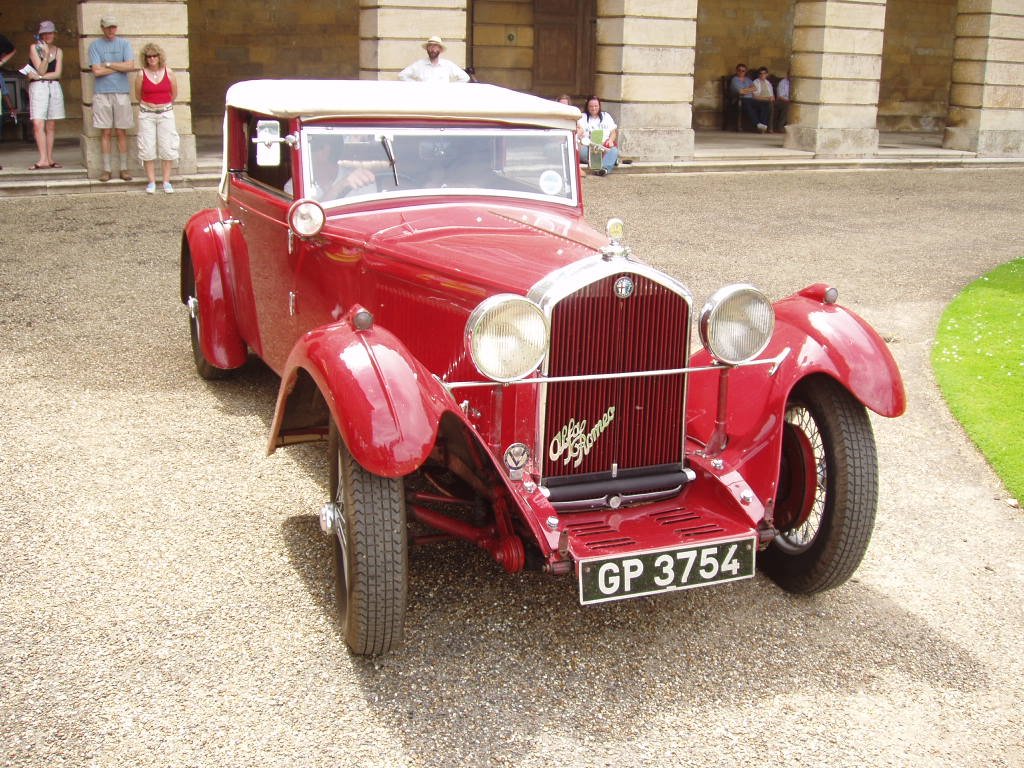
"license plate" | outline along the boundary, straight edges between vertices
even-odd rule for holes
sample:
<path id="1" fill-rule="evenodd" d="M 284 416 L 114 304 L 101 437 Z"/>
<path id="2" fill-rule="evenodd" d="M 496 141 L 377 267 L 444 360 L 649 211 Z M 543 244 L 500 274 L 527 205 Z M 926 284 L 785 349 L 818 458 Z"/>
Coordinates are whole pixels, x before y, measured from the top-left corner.
<path id="1" fill-rule="evenodd" d="M 633 553 L 615 556 L 580 560 L 578 570 L 580 603 L 585 605 L 705 586 L 753 577 L 755 568 L 756 537 L 749 537 L 688 546 Z"/>

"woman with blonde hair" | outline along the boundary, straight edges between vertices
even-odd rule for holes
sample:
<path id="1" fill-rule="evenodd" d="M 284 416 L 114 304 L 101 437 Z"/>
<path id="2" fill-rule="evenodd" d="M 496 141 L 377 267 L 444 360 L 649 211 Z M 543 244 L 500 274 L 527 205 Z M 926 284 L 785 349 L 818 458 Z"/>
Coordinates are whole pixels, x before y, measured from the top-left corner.
<path id="1" fill-rule="evenodd" d="M 176 128 L 173 110 L 173 103 L 177 95 L 176 79 L 171 69 L 167 66 L 163 48 L 153 43 L 147 43 L 141 51 L 142 69 L 135 81 L 135 95 L 139 104 L 138 141 L 138 156 L 144 167 L 148 178 L 146 193 L 153 194 L 156 188 L 155 163 L 158 156 L 162 164 L 162 184 L 164 192 L 171 193 L 173 188 L 170 182 L 171 166 L 179 157 L 179 138 Z"/>

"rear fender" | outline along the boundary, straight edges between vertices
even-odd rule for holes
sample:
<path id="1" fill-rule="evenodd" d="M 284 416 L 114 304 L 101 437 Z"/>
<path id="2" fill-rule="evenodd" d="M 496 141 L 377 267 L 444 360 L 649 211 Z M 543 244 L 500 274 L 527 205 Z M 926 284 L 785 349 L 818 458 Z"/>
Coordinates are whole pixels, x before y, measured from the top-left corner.
<path id="1" fill-rule="evenodd" d="M 349 450 L 360 465 L 373 474 L 388 477 L 401 477 L 418 469 L 428 457 L 436 441 L 441 417 L 445 411 L 458 411 L 457 404 L 428 370 L 419 363 L 393 334 L 377 326 L 357 331 L 350 322 L 351 314 L 342 320 L 307 332 L 294 346 L 285 364 L 267 452 L 282 444 L 281 432 L 299 376 L 304 373 L 310 377 L 322 396 Z"/>
<path id="2" fill-rule="evenodd" d="M 200 314 L 200 345 L 203 355 L 210 363 L 219 368 L 230 369 L 238 368 L 247 361 L 247 347 L 239 331 L 229 288 L 224 279 L 224 268 L 226 231 L 215 210 L 208 209 L 193 215 L 185 227 L 181 247 L 181 302 L 187 304 L 185 269 L 192 269 Z"/>
<path id="3" fill-rule="evenodd" d="M 864 406 L 885 417 L 897 417 L 906 410 L 906 397 L 902 379 L 895 361 L 884 340 L 862 318 L 844 307 L 824 303 L 822 286 L 813 286 L 775 304 L 776 322 L 774 335 L 762 358 L 776 358 L 789 350 L 778 367 L 765 365 L 729 369 L 726 421 L 727 444 L 720 457 L 730 469 L 741 469 L 745 479 L 762 500 L 773 496 L 778 472 L 785 407 L 790 394 L 801 381 L 813 376 L 828 376 L 841 384 Z M 694 373 L 688 392 L 688 434 L 706 444 L 714 431 L 717 408 L 719 373 Z M 698 366 L 712 363 L 705 349 L 694 355 L 691 363 Z"/>

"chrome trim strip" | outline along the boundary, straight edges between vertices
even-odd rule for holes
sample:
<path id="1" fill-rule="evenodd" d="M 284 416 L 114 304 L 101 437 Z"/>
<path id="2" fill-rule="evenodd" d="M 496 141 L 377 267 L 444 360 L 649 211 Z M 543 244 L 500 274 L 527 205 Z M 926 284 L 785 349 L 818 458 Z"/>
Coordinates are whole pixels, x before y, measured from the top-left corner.
<path id="1" fill-rule="evenodd" d="M 505 382 L 494 381 L 478 382 L 440 382 L 446 389 L 490 387 L 529 384 L 543 384 L 564 382 L 676 375 L 724 370 L 735 368 L 769 365 L 774 367 L 768 372 L 773 376 L 781 364 L 789 355 L 791 351 L 787 346 L 777 357 L 740 363 L 733 365 L 716 365 L 657 370 L 555 377 L 537 377 Z"/>
<path id="2" fill-rule="evenodd" d="M 637 274 L 661 285 L 676 293 L 685 299 L 688 305 L 688 316 L 692 317 L 693 307 L 693 296 L 684 285 L 670 276 L 646 264 L 625 258 L 608 260 L 597 252 L 594 256 L 572 263 L 550 273 L 532 286 L 526 296 L 541 306 L 550 315 L 553 305 L 590 284 L 615 274 L 622 273 Z"/>
<path id="3" fill-rule="evenodd" d="M 684 485 L 680 484 L 670 489 L 650 492 L 629 494 L 615 494 L 620 500 L 620 506 L 628 506 L 643 502 L 651 502 L 675 496 L 682 490 Z M 612 508 L 609 503 L 610 495 L 605 495 L 598 498 L 551 502 L 551 506 L 560 511 L 576 511 L 589 509 Z"/>

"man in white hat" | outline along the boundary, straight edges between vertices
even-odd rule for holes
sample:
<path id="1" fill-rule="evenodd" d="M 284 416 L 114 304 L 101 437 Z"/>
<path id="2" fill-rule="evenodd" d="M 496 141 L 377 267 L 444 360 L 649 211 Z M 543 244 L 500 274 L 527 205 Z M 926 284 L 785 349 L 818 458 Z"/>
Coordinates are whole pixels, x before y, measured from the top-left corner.
<path id="1" fill-rule="evenodd" d="M 441 57 L 441 53 L 446 49 L 443 42 L 438 36 L 432 36 L 422 45 L 427 53 L 427 58 L 418 60 L 401 71 L 398 76 L 399 80 L 429 82 L 470 82 L 469 75 L 459 67 L 450 61 Z"/>
<path id="2" fill-rule="evenodd" d="M 111 133 L 116 131 L 120 161 L 120 178 L 129 182 L 132 178 L 128 168 L 127 144 L 126 131 L 135 123 L 130 98 L 130 84 L 128 74 L 137 69 L 132 49 L 128 41 L 117 36 L 118 21 L 112 14 L 104 14 L 99 22 L 104 36 L 90 43 L 88 51 L 89 64 L 95 77 L 93 104 L 93 126 L 101 131 L 101 145 L 103 169 L 99 179 L 102 183 L 111 179 Z"/>

